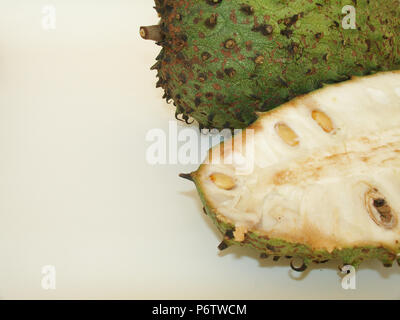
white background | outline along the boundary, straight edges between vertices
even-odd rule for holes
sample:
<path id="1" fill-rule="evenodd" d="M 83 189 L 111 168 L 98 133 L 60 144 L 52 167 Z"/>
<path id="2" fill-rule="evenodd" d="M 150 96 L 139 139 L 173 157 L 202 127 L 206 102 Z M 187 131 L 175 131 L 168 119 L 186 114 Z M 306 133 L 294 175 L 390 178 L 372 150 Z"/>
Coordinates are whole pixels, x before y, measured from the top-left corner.
<path id="1" fill-rule="evenodd" d="M 168 121 L 173 119 L 174 110 L 161 99 L 162 91 L 155 88 L 155 71 L 149 71 L 160 48 L 141 39 L 138 34 L 139 26 L 155 24 L 158 20 L 151 0 L 55 0 L 47 2 L 36 0 L 0 0 L 0 298 L 70 299 L 91 298 L 132 299 L 195 299 L 350 298 L 400 298 L 400 268 L 396 265 L 391 269 L 385 269 L 376 261 L 365 263 L 357 275 L 357 290 L 343 291 L 337 262 L 315 267 L 297 280 L 298 274 L 292 273 L 285 258 L 278 263 L 258 260 L 257 254 L 248 249 L 232 248 L 221 254 L 217 250 L 221 237 L 202 212 L 200 202 L 192 184 L 178 178 L 178 173 L 195 170 L 196 166 L 173 165 L 151 166 L 146 162 L 145 153 L 150 144 L 145 141 L 146 132 L 154 128 L 168 129 Z M 42 7 L 53 4 L 57 11 L 57 30 L 45 31 L 42 27 Z M 56 290 L 43 290 L 41 268 L 46 265 L 55 265 L 57 274 Z"/>

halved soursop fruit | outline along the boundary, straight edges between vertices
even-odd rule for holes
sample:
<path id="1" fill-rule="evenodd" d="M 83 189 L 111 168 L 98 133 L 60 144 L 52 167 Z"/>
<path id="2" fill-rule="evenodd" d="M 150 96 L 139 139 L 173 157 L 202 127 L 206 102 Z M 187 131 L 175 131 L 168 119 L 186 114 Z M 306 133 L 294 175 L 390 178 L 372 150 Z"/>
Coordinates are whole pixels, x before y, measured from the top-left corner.
<path id="1" fill-rule="evenodd" d="M 304 265 L 294 270 L 303 271 L 311 262 L 320 263 L 333 259 L 341 259 L 344 264 L 357 267 L 362 261 L 375 258 L 381 260 L 385 266 L 391 266 L 395 260 L 399 262 L 400 242 L 400 70 L 351 80 L 343 83 L 329 86 L 291 101 L 272 111 L 260 115 L 259 119 L 245 131 L 211 150 L 209 160 L 201 166 L 198 171 L 182 177 L 190 178 L 195 182 L 207 213 L 225 237 L 219 249 L 234 245 L 249 246 L 259 251 L 263 257 L 274 256 L 276 260 L 283 256 L 303 259 Z M 220 161 L 215 161 L 215 154 L 220 154 Z M 242 168 L 253 168 L 247 172 Z"/>

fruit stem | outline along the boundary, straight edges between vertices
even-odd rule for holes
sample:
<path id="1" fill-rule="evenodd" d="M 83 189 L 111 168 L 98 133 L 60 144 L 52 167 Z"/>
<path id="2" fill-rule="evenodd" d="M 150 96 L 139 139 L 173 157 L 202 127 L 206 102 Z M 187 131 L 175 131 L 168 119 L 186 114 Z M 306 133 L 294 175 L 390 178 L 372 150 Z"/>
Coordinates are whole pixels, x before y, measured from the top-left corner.
<path id="1" fill-rule="evenodd" d="M 140 34 L 143 39 L 157 41 L 155 42 L 160 42 L 162 39 L 163 38 L 160 26 L 158 25 L 155 25 L 151 26 L 144 26 L 140 27 Z"/>

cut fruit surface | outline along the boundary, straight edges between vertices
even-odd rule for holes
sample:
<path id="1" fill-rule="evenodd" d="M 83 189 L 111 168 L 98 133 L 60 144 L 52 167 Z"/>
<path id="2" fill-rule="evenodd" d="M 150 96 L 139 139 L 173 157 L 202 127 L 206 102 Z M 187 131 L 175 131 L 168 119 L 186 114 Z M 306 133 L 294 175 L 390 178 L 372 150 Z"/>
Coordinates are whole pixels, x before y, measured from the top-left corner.
<path id="1" fill-rule="evenodd" d="M 264 114 L 242 134 L 252 133 L 252 137 L 245 140 L 245 144 L 253 144 L 252 148 L 243 147 L 238 151 L 231 146 L 239 145 L 238 136 L 218 147 L 224 147 L 224 153 L 220 162 L 203 164 L 198 171 L 192 174 L 207 212 L 225 236 L 224 243 L 228 245 L 236 244 L 250 246 L 258 250 L 264 255 L 300 257 L 308 264 L 312 261 L 321 262 L 331 259 L 340 258 L 347 264 L 357 265 L 364 260 L 377 257 L 387 266 L 392 264 L 400 251 L 400 71 L 383 73 L 363 78 L 355 78 L 341 84 L 329 86 L 308 95 L 300 97 L 270 112 Z M 237 163 L 223 160 L 237 158 L 236 153 L 253 169 L 245 174 L 239 172 Z"/>

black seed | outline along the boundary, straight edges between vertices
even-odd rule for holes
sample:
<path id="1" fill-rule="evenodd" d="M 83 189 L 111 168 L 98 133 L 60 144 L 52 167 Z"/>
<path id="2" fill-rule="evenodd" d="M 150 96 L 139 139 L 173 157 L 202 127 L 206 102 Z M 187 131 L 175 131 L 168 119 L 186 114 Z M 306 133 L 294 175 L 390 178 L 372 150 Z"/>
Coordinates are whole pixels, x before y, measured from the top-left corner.
<path id="1" fill-rule="evenodd" d="M 274 256 L 273 261 L 277 262 L 278 261 L 279 261 L 281 257 L 279 256 Z"/>
<path id="2" fill-rule="evenodd" d="M 269 257 L 269 255 L 265 253 L 261 253 L 260 255 L 260 259 L 268 259 Z"/>
<path id="3" fill-rule="evenodd" d="M 385 199 L 375 199 L 373 205 L 374 203 L 374 205 L 376 208 L 383 207 L 386 203 Z"/>

